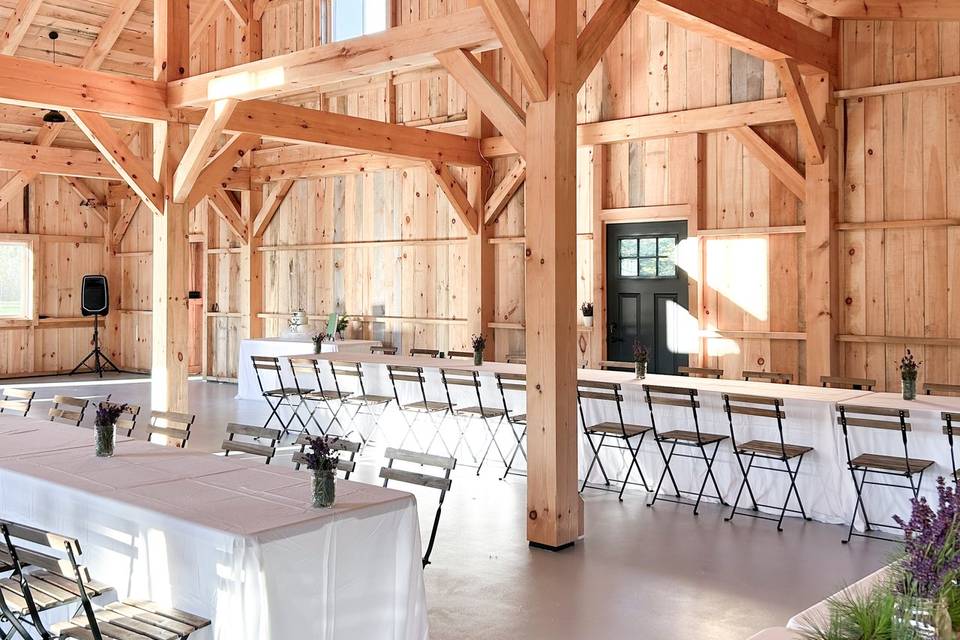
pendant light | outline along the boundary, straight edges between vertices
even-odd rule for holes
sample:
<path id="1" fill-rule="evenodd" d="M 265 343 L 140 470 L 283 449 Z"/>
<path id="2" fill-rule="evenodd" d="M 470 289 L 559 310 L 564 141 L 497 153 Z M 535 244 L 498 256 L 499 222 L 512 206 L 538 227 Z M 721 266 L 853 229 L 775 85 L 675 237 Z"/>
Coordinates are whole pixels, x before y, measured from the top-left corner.
<path id="1" fill-rule="evenodd" d="M 42 119 L 44 123 L 53 124 L 59 124 L 67 122 L 65 116 L 57 110 L 51 109 L 46 112 L 43 116 Z M 58 32 L 54 31 L 50 31 L 48 36 L 52 42 L 53 50 L 53 63 L 56 64 L 56 41 L 59 36 Z"/>

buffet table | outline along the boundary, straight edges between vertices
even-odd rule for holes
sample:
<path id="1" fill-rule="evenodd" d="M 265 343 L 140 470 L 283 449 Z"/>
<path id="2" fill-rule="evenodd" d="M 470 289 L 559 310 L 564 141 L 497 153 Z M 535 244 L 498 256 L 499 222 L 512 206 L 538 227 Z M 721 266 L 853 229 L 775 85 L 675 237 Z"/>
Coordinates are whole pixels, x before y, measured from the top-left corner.
<path id="1" fill-rule="evenodd" d="M 287 337 L 277 337 L 241 340 L 239 350 L 237 399 L 263 401 L 255 370 L 252 365 L 251 356 L 270 356 L 279 357 L 312 353 L 314 347 L 310 335 L 304 334 Z M 380 346 L 381 342 L 372 340 L 345 340 L 325 341 L 323 345 L 323 352 L 358 352 L 369 353 L 371 347 Z"/>
<path id="2" fill-rule="evenodd" d="M 805 458 L 798 477 L 798 486 L 808 515 L 818 521 L 839 524 L 849 522 L 856 495 L 846 465 L 845 448 L 835 409 L 837 403 L 860 404 L 908 409 L 911 413 L 910 456 L 938 462 L 925 476 L 922 494 L 935 497 L 935 476 L 951 474 L 949 447 L 940 425 L 940 411 L 960 411 L 960 398 L 924 396 L 909 402 L 894 394 L 731 380 L 720 380 L 649 374 L 644 381 L 636 380 L 631 372 L 578 370 L 580 379 L 622 383 L 624 421 L 628 423 L 650 425 L 650 415 L 642 389 L 643 383 L 697 389 L 701 406 L 698 417 L 702 432 L 729 435 L 730 427 L 722 405 L 722 393 L 775 397 L 784 400 L 786 442 L 815 447 Z M 494 378 L 495 373 L 526 373 L 525 365 L 489 362 L 475 368 L 470 361 L 373 354 L 316 354 L 317 359 L 361 362 L 367 393 L 393 396 L 393 388 L 387 374 L 386 363 L 424 367 L 428 400 L 447 400 L 438 367 L 449 367 L 480 372 L 483 406 L 501 408 L 503 404 Z M 872 520 L 889 523 L 891 514 L 909 511 L 909 492 L 869 486 L 865 495 Z M 742 475 L 729 441 L 721 444 L 713 470 L 727 502 L 734 500 Z M 903 455 L 898 433 L 872 429 L 852 429 L 854 450 Z M 756 466 L 750 477 L 758 502 L 782 504 L 788 486 L 785 473 L 757 471 Z M 742 442 L 753 438 L 777 441 L 776 423 L 770 419 L 735 416 L 737 438 Z M 657 405 L 654 413 L 658 430 L 694 429 L 689 409 Z M 644 441 L 638 460 L 652 489 L 664 465 L 651 433 Z M 681 489 L 696 490 L 705 466 L 699 461 L 675 457 L 672 467 Z M 586 399 L 583 409 L 588 422 L 617 421 L 616 408 L 612 403 Z M 600 455 L 609 477 L 621 479 L 627 470 L 628 453 L 605 448 Z M 408 428 L 392 402 L 382 426 L 391 444 L 396 444 Z M 472 387 L 451 386 L 450 392 L 453 403 L 468 406 L 478 403 Z M 484 444 L 487 431 L 476 420 L 467 431 L 474 452 Z M 580 434 L 579 476 L 586 473 L 592 454 L 585 436 Z M 401 403 L 419 401 L 419 388 L 410 383 L 397 385 Z M 507 404 L 513 413 L 525 413 L 525 394 L 508 391 Z M 515 442 L 504 425 L 497 440 L 508 453 Z M 602 477 L 596 465 L 589 478 L 590 484 L 602 483 Z M 334 387 L 329 367 L 322 367 L 324 384 Z M 459 461 L 470 464 L 469 453 L 463 448 L 458 453 Z M 452 427 L 448 427 L 447 443 L 456 442 Z M 500 462 L 494 449 L 487 464 Z M 431 453 L 446 453 L 436 441 Z M 518 455 L 515 468 L 524 469 L 524 459 Z M 424 421 L 424 434 L 433 427 Z M 630 481 L 640 481 L 635 470 Z"/>
<path id="3" fill-rule="evenodd" d="M 214 624 L 190 637 L 198 640 L 373 639 L 426 638 L 428 634 L 416 501 L 411 494 L 356 482 L 338 481 L 336 507 L 324 511 L 310 508 L 310 473 L 277 466 L 251 465 L 215 456 L 126 439 L 119 440 L 114 458 L 98 459 L 93 455 L 93 433 L 87 430 L 24 418 L 0 416 L 0 516 L 79 538 L 84 550 L 83 560 L 97 580 L 117 587 L 117 596 L 147 598 L 210 618 Z"/>

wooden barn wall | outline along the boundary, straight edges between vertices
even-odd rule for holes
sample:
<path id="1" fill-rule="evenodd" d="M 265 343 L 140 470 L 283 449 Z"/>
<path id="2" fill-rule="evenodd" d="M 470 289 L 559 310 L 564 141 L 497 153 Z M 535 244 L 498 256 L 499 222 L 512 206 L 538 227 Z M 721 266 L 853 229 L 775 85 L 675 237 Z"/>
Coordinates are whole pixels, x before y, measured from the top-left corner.
<path id="1" fill-rule="evenodd" d="M 886 95 L 852 98 L 845 101 L 845 176 L 840 238 L 842 281 L 840 306 L 843 373 L 876 378 L 887 389 L 899 388 L 897 364 L 905 348 L 913 350 L 924 364 L 920 370 L 920 382 L 960 383 L 960 260 L 960 131 L 960 86 L 935 89 L 920 89 Z M 843 24 L 844 87 L 850 89 L 956 75 L 960 74 L 960 23 L 851 21 Z"/>
<path id="2" fill-rule="evenodd" d="M 27 198 L 15 198 L 7 207 L 0 208 L 0 234 L 28 234 L 37 241 L 33 244 L 36 279 L 33 284 L 37 301 L 37 319 L 32 321 L 1 320 L 0 328 L 0 376 L 6 377 L 27 374 L 69 371 L 89 352 L 92 333 L 92 320 L 81 319 L 80 304 L 81 279 L 84 274 L 103 273 L 105 257 L 103 224 L 90 208 L 81 206 L 81 200 L 63 179 L 52 176 L 40 176 L 29 184 Z M 104 347 L 111 356 L 116 355 L 119 345 L 105 340 Z M 0 180 L 6 181 L 14 174 L 0 171 Z"/>

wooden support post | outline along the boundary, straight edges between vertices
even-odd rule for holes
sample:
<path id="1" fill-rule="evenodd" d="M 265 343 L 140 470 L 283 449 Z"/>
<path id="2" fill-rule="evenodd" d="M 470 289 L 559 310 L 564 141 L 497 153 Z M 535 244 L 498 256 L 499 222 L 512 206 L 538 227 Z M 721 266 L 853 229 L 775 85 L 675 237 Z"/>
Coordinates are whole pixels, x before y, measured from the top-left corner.
<path id="1" fill-rule="evenodd" d="M 262 235 L 255 232 L 255 220 L 262 208 L 264 199 L 264 184 L 251 185 L 251 190 L 241 192 L 241 216 L 246 226 L 246 238 L 241 247 L 240 262 L 240 304 L 241 318 L 240 339 L 259 338 L 264 336 L 264 320 L 258 316 L 263 310 L 264 285 L 263 280 L 263 253 L 258 250 L 262 243 Z M 245 29 L 246 51 L 246 62 L 262 59 L 262 32 L 261 21 L 262 11 L 258 11 L 254 8 L 255 0 L 250 0 L 251 5 L 250 18 Z M 245 153 L 241 159 L 241 166 L 249 169 L 253 162 L 253 153 Z"/>
<path id="2" fill-rule="evenodd" d="M 581 502 L 578 490 L 578 424 L 576 410 L 577 351 L 576 288 L 576 48 L 577 0 L 532 0 L 530 4 L 531 30 L 538 43 L 544 46 L 548 83 L 545 101 L 531 103 L 527 111 L 526 262 L 525 283 L 528 435 L 527 536 L 532 545 L 557 550 L 573 544 L 581 531 Z"/>
<path id="3" fill-rule="evenodd" d="M 175 172 L 189 144 L 189 127 L 185 124 L 164 122 L 153 125 L 153 163 L 154 177 L 161 186 L 164 194 L 162 215 L 153 214 L 152 386 L 151 406 L 154 410 L 188 412 L 189 318 L 188 303 L 190 247 L 188 237 L 189 227 L 188 212 L 184 204 L 175 203 L 172 198 Z M 154 75 L 156 80 L 169 82 L 183 78 L 187 74 L 189 21 L 187 3 L 180 0 L 156 0 L 154 4 Z"/>
<path id="4" fill-rule="evenodd" d="M 839 307 L 838 295 L 839 273 L 835 224 L 838 220 L 839 204 L 839 167 L 838 134 L 836 126 L 836 109 L 830 77 L 825 74 L 806 77 L 807 89 L 823 135 L 823 163 L 806 165 L 806 216 L 806 334 L 807 384 L 817 385 L 821 376 L 836 374 L 838 365 L 838 347 L 837 342 Z"/>
<path id="5" fill-rule="evenodd" d="M 494 321 L 495 307 L 495 246 L 487 241 L 492 235 L 479 213 L 477 232 L 467 237 L 467 265 L 468 291 L 467 310 L 468 330 L 471 335 L 484 335 L 486 339 L 485 357 L 492 360 L 497 358 L 496 343 L 496 332 L 487 326 Z M 467 201 L 473 210 L 482 213 L 492 177 L 487 166 L 465 170 Z M 471 97 L 467 107 L 467 135 L 480 138 L 492 134 L 492 124 L 483 114 L 479 103 Z M 481 54 L 478 67 L 484 75 L 489 75 L 493 68 L 494 54 L 489 52 Z"/>
<path id="6" fill-rule="evenodd" d="M 600 368 L 600 362 L 606 359 L 606 271 L 605 267 L 606 255 L 606 243 L 605 224 L 602 218 L 604 181 L 604 169 L 608 147 L 604 145 L 595 145 L 587 149 L 579 149 L 578 153 L 587 154 L 587 158 L 581 158 L 580 168 L 584 170 L 578 177 L 591 213 L 592 248 L 593 254 L 593 292 L 594 318 L 593 330 L 590 335 L 590 348 L 589 367 Z"/>
<path id="7" fill-rule="evenodd" d="M 705 239 L 700 236 L 700 230 L 705 226 L 704 213 L 706 194 L 706 135 L 700 133 L 690 134 L 690 149 L 686 174 L 688 182 L 687 189 L 687 197 L 689 206 L 688 235 L 696 244 L 696 270 L 688 280 L 688 307 L 691 313 L 696 313 L 698 327 L 702 333 L 706 325 L 706 306 L 704 302 L 704 296 L 706 280 L 706 250 Z M 691 364 L 695 366 L 706 367 L 708 341 L 702 337 L 698 341 L 698 353 L 690 356 Z"/>
<path id="8" fill-rule="evenodd" d="M 119 311 L 122 307 L 121 294 L 121 281 L 122 275 L 121 260 L 116 254 L 119 248 L 113 241 L 113 229 L 121 215 L 121 201 L 108 196 L 106 209 L 106 220 L 103 225 L 104 245 L 103 272 L 108 279 L 109 303 L 112 312 L 104 317 L 105 329 L 103 340 L 108 357 L 118 366 L 122 366 L 121 361 L 122 355 L 120 351 L 121 341 L 121 315 Z"/>

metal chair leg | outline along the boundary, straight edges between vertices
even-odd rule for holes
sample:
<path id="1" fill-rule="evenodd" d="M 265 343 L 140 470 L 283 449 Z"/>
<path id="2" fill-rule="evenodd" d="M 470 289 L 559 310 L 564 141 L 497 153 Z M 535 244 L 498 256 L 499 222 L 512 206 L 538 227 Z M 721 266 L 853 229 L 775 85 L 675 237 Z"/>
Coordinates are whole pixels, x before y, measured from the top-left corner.
<path id="1" fill-rule="evenodd" d="M 848 544 L 852 537 L 856 518 L 858 510 L 863 509 L 865 518 L 866 517 L 865 510 L 863 508 L 862 493 L 862 486 L 857 482 L 856 471 L 852 466 L 850 469 L 852 478 L 855 486 L 855 490 L 857 494 L 857 498 L 853 512 L 846 539 L 842 540 L 843 544 Z M 864 479 L 866 474 L 864 470 Z"/>
<path id="2" fill-rule="evenodd" d="M 664 480 L 669 474 L 678 498 L 680 497 L 680 492 L 670 469 L 670 462 L 674 454 L 677 442 L 673 441 L 671 446 L 669 455 L 664 452 L 661 441 L 657 440 L 658 447 L 664 462 L 664 468 L 661 474 L 653 497 L 647 506 L 651 507 L 655 504 Z"/>
<path id="3" fill-rule="evenodd" d="M 739 507 L 739 503 L 744 489 L 747 485 L 749 472 L 752 468 L 752 467 L 756 455 L 752 455 L 746 467 L 743 466 L 740 453 L 735 451 L 736 456 L 743 475 L 740 487 L 739 487 L 730 515 L 723 519 L 727 522 L 731 522 L 736 514 Z M 756 504 L 754 501 L 754 507 L 756 510 Z"/>
<path id="4" fill-rule="evenodd" d="M 524 423 L 522 433 L 519 437 L 515 428 L 515 423 L 510 422 L 511 431 L 518 442 L 514 447 L 511 457 L 506 467 L 504 474 L 500 479 L 503 480 L 510 474 L 518 451 L 522 453 L 525 460 L 526 458 L 526 454 L 522 447 L 522 440 L 526 435 L 526 426 Z"/>

